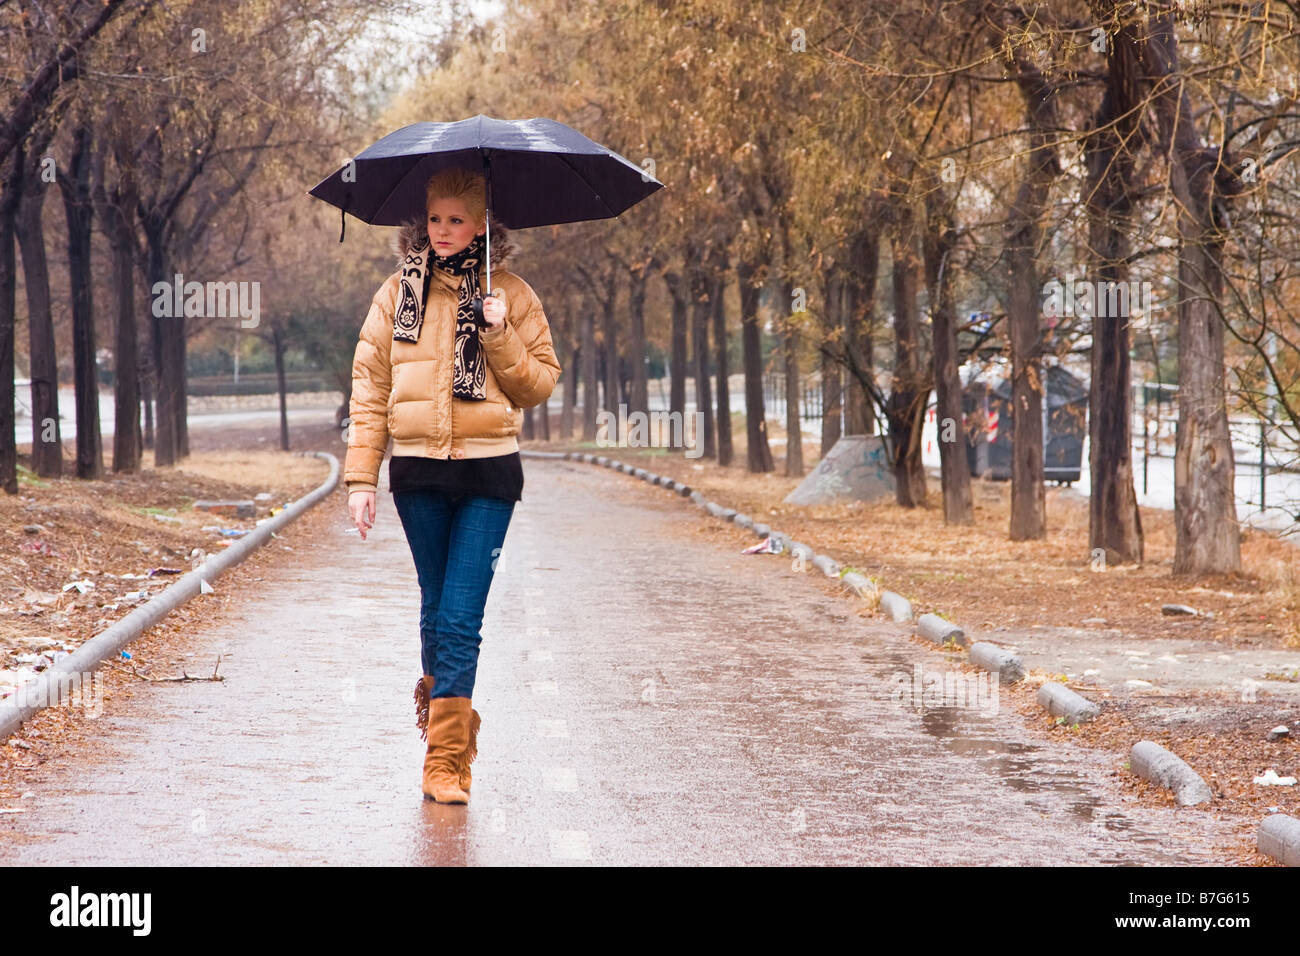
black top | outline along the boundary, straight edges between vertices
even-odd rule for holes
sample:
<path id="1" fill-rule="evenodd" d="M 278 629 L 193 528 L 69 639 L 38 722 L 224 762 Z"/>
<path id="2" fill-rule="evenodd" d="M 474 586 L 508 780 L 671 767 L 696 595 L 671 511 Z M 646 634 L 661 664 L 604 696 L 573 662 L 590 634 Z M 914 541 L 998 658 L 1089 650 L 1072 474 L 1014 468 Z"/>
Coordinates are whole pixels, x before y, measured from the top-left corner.
<path id="1" fill-rule="evenodd" d="M 523 485 L 523 473 L 520 455 L 517 451 L 506 455 L 478 458 L 442 459 L 420 456 L 392 455 L 389 464 L 389 478 L 390 492 L 420 489 L 439 489 L 450 493 L 499 498 L 511 501 L 521 501 Z"/>

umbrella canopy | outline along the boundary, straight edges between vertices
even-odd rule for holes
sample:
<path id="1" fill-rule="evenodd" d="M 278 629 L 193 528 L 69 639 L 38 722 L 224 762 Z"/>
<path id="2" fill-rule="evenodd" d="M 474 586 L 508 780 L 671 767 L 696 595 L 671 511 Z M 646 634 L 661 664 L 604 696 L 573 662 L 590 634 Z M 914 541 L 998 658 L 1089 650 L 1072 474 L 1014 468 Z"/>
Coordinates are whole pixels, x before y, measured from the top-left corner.
<path id="1" fill-rule="evenodd" d="M 422 122 L 403 127 L 383 137 L 308 192 L 372 225 L 400 225 L 425 216 L 425 183 L 437 172 L 449 166 L 483 170 L 488 183 L 488 206 L 497 219 L 507 227 L 522 228 L 615 217 L 664 185 L 627 159 L 565 125 L 550 119 L 499 120 L 481 114 L 456 122 Z"/>

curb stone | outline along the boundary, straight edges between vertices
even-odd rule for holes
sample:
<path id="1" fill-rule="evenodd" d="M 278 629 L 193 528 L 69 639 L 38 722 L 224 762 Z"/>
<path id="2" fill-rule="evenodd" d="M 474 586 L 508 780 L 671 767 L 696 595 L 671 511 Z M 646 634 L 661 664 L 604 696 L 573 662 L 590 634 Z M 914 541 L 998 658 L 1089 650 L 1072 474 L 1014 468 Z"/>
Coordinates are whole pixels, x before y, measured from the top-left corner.
<path id="1" fill-rule="evenodd" d="M 1189 806 L 1212 801 L 1212 793 L 1205 781 L 1188 765 L 1174 754 L 1153 741 L 1143 740 L 1134 745 L 1130 754 L 1130 770 L 1140 777 L 1172 791 L 1179 806 Z"/>
<path id="2" fill-rule="evenodd" d="M 1300 820 L 1285 814 L 1275 813 L 1265 818 L 1261 823 L 1257 832 L 1257 846 L 1260 852 L 1288 866 L 1295 867 L 1300 865 Z"/>
<path id="3" fill-rule="evenodd" d="M 875 583 L 857 571 L 844 574 L 841 578 L 842 583 L 859 597 L 865 597 L 876 592 Z"/>
<path id="4" fill-rule="evenodd" d="M 1060 683 L 1049 681 L 1040 686 L 1036 696 L 1037 703 L 1055 717 L 1062 717 L 1068 724 L 1085 723 L 1100 715 L 1100 706 Z"/>
<path id="5" fill-rule="evenodd" d="M 972 664 L 983 669 L 997 674 L 1001 683 L 1014 683 L 1023 679 L 1026 672 L 1024 666 L 1019 657 L 989 642 L 976 642 L 969 646 L 969 659 Z"/>
<path id="6" fill-rule="evenodd" d="M 813 566 L 821 570 L 824 575 L 831 578 L 838 577 L 839 569 L 838 563 L 828 555 L 821 554 L 815 556 L 812 561 Z"/>
<path id="7" fill-rule="evenodd" d="M 19 730 L 22 723 L 52 704 L 68 700 L 72 691 L 81 688 L 84 675 L 90 673 L 173 610 L 203 592 L 203 587 L 271 540 L 274 533 L 296 519 L 337 488 L 341 463 L 329 452 L 299 452 L 298 457 L 319 457 L 330 463 L 329 477 L 309 493 L 285 506 L 280 513 L 266 520 L 220 553 L 213 555 L 158 594 L 91 638 L 69 655 L 58 659 L 36 677 L 19 686 L 10 697 L 0 703 L 0 740 L 6 739 Z"/>
<path id="8" fill-rule="evenodd" d="M 880 607 L 895 623 L 907 623 L 913 620 L 913 612 L 910 602 L 905 598 L 895 592 L 883 589 L 880 593 Z"/>
<path id="9" fill-rule="evenodd" d="M 917 620 L 917 628 L 922 636 L 938 644 L 943 644 L 950 640 L 964 646 L 968 643 L 963 630 L 959 627 L 933 613 L 922 614 Z"/>

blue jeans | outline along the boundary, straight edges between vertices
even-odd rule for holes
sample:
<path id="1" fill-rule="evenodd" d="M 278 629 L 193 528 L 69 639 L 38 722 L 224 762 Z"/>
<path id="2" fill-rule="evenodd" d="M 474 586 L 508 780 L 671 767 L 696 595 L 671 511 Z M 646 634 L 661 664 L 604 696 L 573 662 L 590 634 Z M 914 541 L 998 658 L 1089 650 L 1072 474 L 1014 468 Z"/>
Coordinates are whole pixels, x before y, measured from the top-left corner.
<path id="1" fill-rule="evenodd" d="M 392 493 L 415 564 L 422 597 L 420 621 L 423 674 L 434 677 L 433 697 L 473 697 L 484 610 L 497 561 L 516 503 L 497 498 L 456 495 L 436 489 L 414 489 Z"/>

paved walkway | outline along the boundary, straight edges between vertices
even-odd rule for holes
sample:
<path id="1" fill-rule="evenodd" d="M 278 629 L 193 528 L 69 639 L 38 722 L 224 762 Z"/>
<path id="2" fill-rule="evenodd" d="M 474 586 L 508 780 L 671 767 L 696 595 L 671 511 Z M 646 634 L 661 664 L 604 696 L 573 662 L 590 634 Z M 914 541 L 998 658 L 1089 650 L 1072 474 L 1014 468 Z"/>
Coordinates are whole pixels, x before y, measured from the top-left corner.
<path id="1" fill-rule="evenodd" d="M 1178 864 L 1215 862 L 1227 831 L 1208 813 L 1137 807 L 1124 800 L 1107 756 L 1061 743 L 1042 748 L 1013 709 L 916 708 L 896 692 L 913 684 L 915 662 L 941 668 L 896 625 L 866 622 L 776 561 L 722 550 L 695 535 L 701 515 L 660 489 L 577 462 L 527 460 L 526 482 L 487 606 L 475 706 L 484 717 L 469 806 L 434 805 L 419 792 L 423 745 L 414 729 L 410 692 L 418 671 L 418 586 L 391 497 L 381 491 L 377 523 L 364 543 L 349 526 L 341 493 L 323 506 L 337 509 L 337 548 L 286 555 L 234 618 L 193 636 L 194 672 L 222 654 L 225 683 L 140 685 L 130 697 L 109 699 L 83 751 L 26 776 L 28 813 L 0 816 L 0 864 L 564 864 L 790 864 Z"/>

